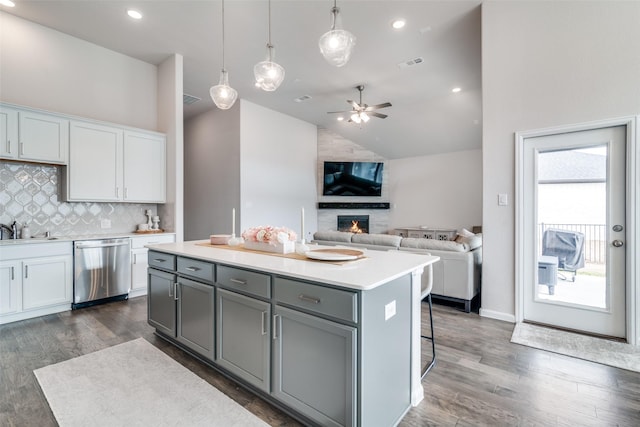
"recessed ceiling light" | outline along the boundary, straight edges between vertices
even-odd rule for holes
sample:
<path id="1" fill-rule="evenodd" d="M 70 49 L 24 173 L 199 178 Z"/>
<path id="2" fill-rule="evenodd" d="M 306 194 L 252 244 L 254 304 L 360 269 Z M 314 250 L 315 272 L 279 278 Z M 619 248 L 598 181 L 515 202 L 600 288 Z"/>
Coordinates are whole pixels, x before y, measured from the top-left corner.
<path id="1" fill-rule="evenodd" d="M 456 87 L 452 89 L 452 92 L 454 93 L 458 93 L 462 90 L 461 89 L 460 87 Z"/>
<path id="2" fill-rule="evenodd" d="M 127 12 L 128 16 L 134 19 L 138 20 L 142 19 L 142 15 L 143 16 L 139 11 L 132 9 L 128 9 Z"/>
<path id="3" fill-rule="evenodd" d="M 9 7 L 14 7 L 15 5 L 15 3 L 13 1 L 9 0 L 0 0 L 0 5 L 6 6 Z"/>
<path id="4" fill-rule="evenodd" d="M 401 19 L 397 19 L 392 22 L 392 27 L 395 29 L 400 29 L 404 27 L 406 23 L 406 22 L 404 19 L 400 18 Z"/>

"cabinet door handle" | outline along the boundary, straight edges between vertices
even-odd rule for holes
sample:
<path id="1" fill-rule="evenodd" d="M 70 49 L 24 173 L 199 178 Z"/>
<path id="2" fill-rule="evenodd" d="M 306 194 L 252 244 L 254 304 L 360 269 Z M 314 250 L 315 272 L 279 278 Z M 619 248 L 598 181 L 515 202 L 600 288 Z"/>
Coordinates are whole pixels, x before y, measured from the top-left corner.
<path id="1" fill-rule="evenodd" d="M 298 297 L 300 300 L 313 303 L 314 304 L 319 304 L 321 301 L 321 299 L 319 298 L 307 296 L 303 294 L 300 294 Z"/>
<path id="2" fill-rule="evenodd" d="M 243 285 L 246 285 L 248 281 L 239 279 L 232 278 L 228 280 L 232 283 Z"/>
<path id="3" fill-rule="evenodd" d="M 179 300 L 178 293 L 178 282 L 177 282 L 175 283 L 174 284 L 174 300 L 177 301 Z"/>
<path id="4" fill-rule="evenodd" d="M 166 259 L 161 259 L 157 258 L 152 260 L 155 262 L 161 263 L 166 261 L 164 260 Z"/>
<path id="5" fill-rule="evenodd" d="M 124 189 L 124 197 L 125 199 L 128 198 L 128 189 L 126 186 Z"/>
<path id="6" fill-rule="evenodd" d="M 13 281 L 15 278 L 14 271 L 15 273 L 15 269 L 12 265 L 11 270 L 11 280 Z"/>
<path id="7" fill-rule="evenodd" d="M 11 140 L 7 140 L 7 152 L 10 153 L 11 153 Z"/>
<path id="8" fill-rule="evenodd" d="M 277 329 L 278 324 L 277 321 L 279 315 L 275 314 L 274 316 L 273 314 L 273 325 L 272 323 L 273 330 L 273 334 L 272 336 L 274 340 L 278 338 Z"/>
<path id="9" fill-rule="evenodd" d="M 116 187 L 116 198 L 119 198 L 119 187 Z"/>
<path id="10" fill-rule="evenodd" d="M 28 265 L 25 265 L 25 279 L 29 278 L 28 277 Z"/>
<path id="11" fill-rule="evenodd" d="M 168 296 L 170 297 L 174 297 L 173 293 L 171 292 L 174 290 L 177 283 L 174 283 L 169 285 L 169 289 Z"/>
<path id="12" fill-rule="evenodd" d="M 266 320 L 267 312 L 265 311 L 264 310 L 261 314 L 261 329 L 262 335 L 266 335 L 267 334 L 266 325 Z"/>
<path id="13" fill-rule="evenodd" d="M 19 155 L 24 155 L 24 143 L 20 143 L 19 146 Z"/>
<path id="14" fill-rule="evenodd" d="M 195 267 L 186 267 L 186 271 L 187 270 L 194 272 L 201 270 L 201 268 Z"/>

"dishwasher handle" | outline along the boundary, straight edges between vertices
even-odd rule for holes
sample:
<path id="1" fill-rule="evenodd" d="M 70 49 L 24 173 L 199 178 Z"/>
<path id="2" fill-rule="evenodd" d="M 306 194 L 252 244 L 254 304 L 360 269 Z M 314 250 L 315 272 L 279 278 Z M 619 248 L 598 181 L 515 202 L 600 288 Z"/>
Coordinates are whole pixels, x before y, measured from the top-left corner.
<path id="1" fill-rule="evenodd" d="M 107 242 L 85 243 L 76 243 L 76 249 L 80 249 L 101 248 L 110 247 L 125 246 L 129 246 L 129 241 L 119 241 L 117 242 Z"/>

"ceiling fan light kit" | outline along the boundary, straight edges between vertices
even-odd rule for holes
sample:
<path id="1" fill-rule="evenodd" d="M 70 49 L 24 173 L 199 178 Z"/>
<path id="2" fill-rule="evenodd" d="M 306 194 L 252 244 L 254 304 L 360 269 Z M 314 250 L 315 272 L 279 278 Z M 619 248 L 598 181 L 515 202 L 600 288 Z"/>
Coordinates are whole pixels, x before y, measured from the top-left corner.
<path id="1" fill-rule="evenodd" d="M 225 68 L 224 55 L 224 38 L 225 34 L 224 27 L 224 0 L 222 0 L 222 68 L 218 85 L 214 86 L 210 88 L 210 95 L 216 106 L 221 109 L 225 110 L 231 108 L 234 104 L 238 96 L 237 91 L 229 86 L 228 74 Z"/>
<path id="2" fill-rule="evenodd" d="M 275 91 L 283 81 L 285 76 L 285 71 L 283 67 L 273 61 L 274 56 L 274 47 L 271 42 L 271 1 L 269 0 L 268 27 L 267 59 L 258 63 L 254 66 L 254 75 L 256 83 L 256 87 L 258 87 L 265 91 Z"/>
<path id="3" fill-rule="evenodd" d="M 344 111 L 336 111 L 328 112 L 328 114 L 342 114 L 344 113 L 349 114 L 349 118 L 348 122 L 353 122 L 357 124 L 366 123 L 370 120 L 371 117 L 381 118 L 383 119 L 389 116 L 379 113 L 376 110 L 393 106 L 390 102 L 387 102 L 370 106 L 362 102 L 362 93 L 364 89 L 364 85 L 358 85 L 356 88 L 360 93 L 359 104 L 351 100 L 347 100 L 347 103 L 353 107 L 352 110 Z"/>
<path id="4" fill-rule="evenodd" d="M 334 5 L 331 10 L 332 20 L 332 24 L 331 29 L 320 37 L 319 42 L 319 48 L 326 61 L 333 66 L 340 67 L 344 66 L 349 60 L 356 42 L 356 37 L 351 33 L 340 28 L 338 24 L 339 14 L 339 9 L 336 5 L 336 0 L 334 0 Z"/>

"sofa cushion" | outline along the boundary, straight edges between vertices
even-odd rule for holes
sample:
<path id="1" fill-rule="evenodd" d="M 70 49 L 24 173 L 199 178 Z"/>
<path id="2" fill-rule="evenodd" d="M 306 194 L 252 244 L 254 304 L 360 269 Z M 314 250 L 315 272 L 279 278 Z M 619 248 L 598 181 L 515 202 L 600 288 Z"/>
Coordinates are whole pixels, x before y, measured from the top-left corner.
<path id="1" fill-rule="evenodd" d="M 440 250 L 460 252 L 466 252 L 470 250 L 468 243 L 459 243 L 455 241 L 444 241 L 432 239 L 416 238 L 403 238 L 400 244 L 400 247 L 408 248 L 423 249 Z"/>
<path id="2" fill-rule="evenodd" d="M 402 238 L 401 236 L 384 234 L 369 234 L 363 233 L 361 234 L 354 234 L 351 239 L 352 243 L 372 245 L 383 246 L 387 246 L 397 248 L 400 244 Z"/>
<path id="3" fill-rule="evenodd" d="M 314 233 L 314 240 L 322 240 L 329 241 L 350 243 L 354 233 L 349 232 L 333 231 L 318 231 Z"/>
<path id="4" fill-rule="evenodd" d="M 462 230 L 458 232 L 455 241 L 459 243 L 465 243 L 469 245 L 470 250 L 472 250 L 482 246 L 482 233 L 475 234 L 463 228 Z"/>

